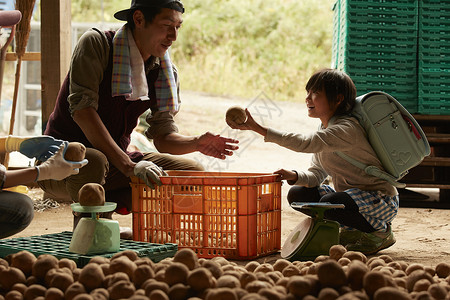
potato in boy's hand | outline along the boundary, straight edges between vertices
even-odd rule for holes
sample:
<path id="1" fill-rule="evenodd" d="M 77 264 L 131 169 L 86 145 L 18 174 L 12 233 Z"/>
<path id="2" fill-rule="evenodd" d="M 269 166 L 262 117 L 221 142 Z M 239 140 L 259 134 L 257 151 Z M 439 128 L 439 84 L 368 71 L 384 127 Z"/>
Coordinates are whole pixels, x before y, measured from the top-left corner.
<path id="1" fill-rule="evenodd" d="M 232 127 L 231 125 L 235 124 L 240 125 L 244 124 L 246 121 L 247 117 L 246 113 L 244 109 L 238 106 L 232 106 L 227 110 L 226 115 L 226 123 Z"/>
<path id="2" fill-rule="evenodd" d="M 68 145 L 64 155 L 64 158 L 68 161 L 72 161 L 76 162 L 81 161 L 85 158 L 86 148 L 82 143 L 76 142 L 69 142 Z"/>

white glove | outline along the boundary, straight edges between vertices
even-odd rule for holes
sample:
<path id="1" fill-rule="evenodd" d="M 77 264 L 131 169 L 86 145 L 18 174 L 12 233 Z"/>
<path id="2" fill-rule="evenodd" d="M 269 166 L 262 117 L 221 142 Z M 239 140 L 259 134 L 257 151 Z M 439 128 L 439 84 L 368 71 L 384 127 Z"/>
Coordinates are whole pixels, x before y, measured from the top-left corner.
<path id="1" fill-rule="evenodd" d="M 162 183 L 159 177 L 163 176 L 168 174 L 162 170 L 162 169 L 152 162 L 148 161 L 140 161 L 135 165 L 134 169 L 134 173 L 135 175 L 146 183 L 146 185 L 153 189 L 154 189 L 155 185 L 155 184 L 161 187 Z"/>
<path id="2" fill-rule="evenodd" d="M 35 181 L 40 181 L 50 179 L 57 180 L 61 180 L 65 178 L 79 173 L 79 169 L 87 164 L 88 160 L 85 159 L 79 162 L 70 162 L 64 159 L 65 150 L 68 144 L 67 142 L 64 142 L 56 153 L 56 154 L 40 165 L 35 168 L 38 170 L 38 175 Z"/>

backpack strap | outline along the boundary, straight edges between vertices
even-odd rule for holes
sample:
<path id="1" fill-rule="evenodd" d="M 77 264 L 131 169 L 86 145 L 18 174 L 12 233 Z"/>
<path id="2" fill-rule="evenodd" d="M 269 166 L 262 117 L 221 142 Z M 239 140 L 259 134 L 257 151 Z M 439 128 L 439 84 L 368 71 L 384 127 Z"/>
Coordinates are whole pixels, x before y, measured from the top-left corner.
<path id="1" fill-rule="evenodd" d="M 406 184 L 397 182 L 396 178 L 388 173 L 382 170 L 375 166 L 367 165 L 339 151 L 335 151 L 334 153 L 348 162 L 357 167 L 365 171 L 366 174 L 373 176 L 375 176 L 384 180 L 385 180 L 394 186 L 399 188 L 403 188 L 406 187 Z"/>

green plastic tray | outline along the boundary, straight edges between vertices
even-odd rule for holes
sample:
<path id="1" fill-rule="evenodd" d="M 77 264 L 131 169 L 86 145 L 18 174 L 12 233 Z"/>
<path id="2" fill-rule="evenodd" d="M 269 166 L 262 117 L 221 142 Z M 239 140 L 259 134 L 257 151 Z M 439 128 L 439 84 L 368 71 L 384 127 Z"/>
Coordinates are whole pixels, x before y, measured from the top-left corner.
<path id="1" fill-rule="evenodd" d="M 75 261 L 80 268 L 86 265 L 92 257 L 99 256 L 110 258 L 117 252 L 92 255 L 83 255 L 72 253 L 68 250 L 72 236 L 72 232 L 66 231 L 60 233 L 18 238 L 0 240 L 0 257 L 3 258 L 10 254 L 16 253 L 22 250 L 26 250 L 34 254 L 36 257 L 42 254 L 50 254 L 59 259 L 67 258 Z M 120 240 L 120 248 L 119 252 L 127 250 L 132 250 L 136 252 L 139 257 L 149 257 L 153 262 L 157 262 L 165 258 L 174 256 L 178 249 L 178 245 L 173 243 L 159 244 L 150 243 L 125 240 Z"/>

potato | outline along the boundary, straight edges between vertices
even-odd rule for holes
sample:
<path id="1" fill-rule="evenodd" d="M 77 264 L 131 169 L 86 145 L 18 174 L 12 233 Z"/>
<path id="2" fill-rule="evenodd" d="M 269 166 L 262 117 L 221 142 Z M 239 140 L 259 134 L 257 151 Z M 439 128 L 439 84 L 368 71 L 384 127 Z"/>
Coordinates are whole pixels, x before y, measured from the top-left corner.
<path id="1" fill-rule="evenodd" d="M 128 298 L 132 296 L 135 292 L 135 288 L 133 284 L 131 282 L 124 280 L 122 280 L 115 283 L 112 286 L 108 287 L 108 291 L 110 295 L 110 299 L 112 300 L 116 300 L 124 298 Z"/>
<path id="2" fill-rule="evenodd" d="M 334 289 L 329 287 L 325 288 L 324 288 L 319 292 L 318 297 L 319 300 L 330 300 L 335 299 L 339 297 L 339 293 Z"/>
<path id="3" fill-rule="evenodd" d="M 146 264 L 143 264 L 138 266 L 135 270 L 133 274 L 132 280 L 136 287 L 140 288 L 143 283 L 147 280 L 151 278 L 154 278 L 155 274 L 155 273 L 151 266 Z"/>
<path id="4" fill-rule="evenodd" d="M 445 262 L 440 262 L 442 263 L 437 264 L 435 269 L 436 273 L 436 275 L 440 278 L 445 278 L 449 276 L 450 274 L 450 264 Z"/>
<path id="5" fill-rule="evenodd" d="M 417 281 L 416 281 L 413 287 L 413 291 L 419 292 L 423 291 L 427 291 L 430 286 L 431 286 L 431 282 L 427 279 L 421 279 Z"/>
<path id="6" fill-rule="evenodd" d="M 65 267 L 73 271 L 73 270 L 77 268 L 76 262 L 74 260 L 66 258 L 63 258 L 58 261 L 58 267 L 61 268 Z"/>
<path id="7" fill-rule="evenodd" d="M 216 287 L 219 288 L 229 288 L 234 289 L 232 288 L 237 288 L 241 287 L 240 285 L 240 281 L 235 276 L 229 275 L 224 275 L 217 279 Z"/>
<path id="8" fill-rule="evenodd" d="M 218 256 L 211 258 L 211 261 L 213 261 L 217 263 L 222 266 L 228 265 L 231 264 L 233 264 L 227 260 L 224 257 Z"/>
<path id="9" fill-rule="evenodd" d="M 406 279 L 402 277 L 393 277 L 393 280 L 396 286 L 399 287 L 404 288 L 402 289 L 406 290 Z"/>
<path id="10" fill-rule="evenodd" d="M 109 293 L 107 289 L 103 288 L 98 288 L 90 292 L 90 294 L 94 299 L 99 300 L 108 300 L 109 298 Z"/>
<path id="11" fill-rule="evenodd" d="M 277 290 L 268 288 L 263 288 L 258 291 L 258 294 L 270 300 L 279 300 L 284 299 L 285 295 L 279 293 Z"/>
<path id="12" fill-rule="evenodd" d="M 170 287 L 168 294 L 167 294 L 170 300 L 183 300 L 189 298 L 186 296 L 188 296 L 190 289 L 190 287 L 185 285 L 181 283 L 178 283 Z"/>
<path id="13" fill-rule="evenodd" d="M 424 265 L 419 263 L 413 263 L 411 264 L 406 268 L 405 273 L 408 275 L 412 273 L 413 271 L 418 270 L 424 270 Z"/>
<path id="14" fill-rule="evenodd" d="M 408 293 L 405 292 L 393 287 L 382 287 L 375 292 L 373 300 L 410 300 L 411 298 Z"/>
<path id="15" fill-rule="evenodd" d="M 256 276 L 257 280 L 269 283 L 271 285 L 269 286 L 274 286 L 275 284 L 274 280 L 267 274 L 269 273 L 258 272 L 253 274 L 257 275 Z"/>
<path id="16" fill-rule="evenodd" d="M 100 265 L 107 263 L 109 264 L 111 259 L 106 257 L 99 256 L 96 256 L 92 257 L 89 261 L 89 263 L 94 263 Z"/>
<path id="17" fill-rule="evenodd" d="M 81 161 L 85 158 L 86 148 L 82 143 L 76 142 L 70 142 L 67 147 L 64 157 L 67 161 L 72 161 L 77 162 Z"/>
<path id="18" fill-rule="evenodd" d="M 160 290 L 154 290 L 152 291 L 151 291 L 148 297 L 151 300 L 169 300 L 169 296 L 168 298 L 167 294 Z"/>
<path id="19" fill-rule="evenodd" d="M 363 287 L 369 297 L 372 298 L 377 290 L 383 287 L 387 286 L 387 281 L 384 274 L 378 271 L 369 271 L 364 275 L 363 282 Z"/>
<path id="20" fill-rule="evenodd" d="M 319 263 L 325 261 L 329 259 L 329 255 L 321 255 L 317 256 L 314 260 L 314 263 Z"/>
<path id="21" fill-rule="evenodd" d="M 210 289 L 206 295 L 206 296 L 205 300 L 213 300 L 217 299 L 226 300 L 238 300 L 238 299 L 237 295 L 233 289 L 225 287 L 221 287 L 223 288 Z"/>
<path id="22" fill-rule="evenodd" d="M 221 268 L 220 264 L 212 260 L 206 260 L 201 266 L 209 270 L 216 279 L 223 275 L 223 271 Z"/>
<path id="23" fill-rule="evenodd" d="M 341 265 L 340 265 L 334 260 L 330 260 L 323 262 L 318 266 L 317 273 L 320 282 L 323 287 L 330 287 L 337 288 L 346 284 L 347 282 L 347 277 Z"/>
<path id="24" fill-rule="evenodd" d="M 448 292 L 447 291 L 447 290 L 443 284 L 442 284 L 435 283 L 430 285 L 427 291 L 433 298 L 438 299 L 445 299 L 446 296 Z M 450 297 L 450 292 L 449 295 Z"/>
<path id="25" fill-rule="evenodd" d="M 94 263 L 87 263 L 89 264 L 85 265 L 81 271 L 78 281 L 82 284 L 83 284 L 87 291 L 89 292 L 97 288 L 101 288 L 104 280 L 105 278 L 103 271 L 99 265 Z"/>
<path id="26" fill-rule="evenodd" d="M 192 270 L 198 267 L 199 267 L 198 258 L 196 254 L 192 249 L 188 248 L 184 248 L 182 249 L 177 251 L 174 256 L 173 258 L 173 262 L 179 262 L 184 264 L 189 268 L 187 269 Z"/>
<path id="27" fill-rule="evenodd" d="M 48 254 L 41 254 L 43 255 L 39 255 L 37 259 L 34 263 L 32 267 L 32 275 L 38 279 L 43 281 L 45 278 L 46 273 L 51 269 L 59 267 L 58 266 L 58 260 L 55 256 Z"/>
<path id="28" fill-rule="evenodd" d="M 188 267 L 184 264 L 180 262 L 174 262 L 168 266 L 165 271 L 165 282 L 170 286 L 175 285 L 173 284 L 181 283 L 186 284 L 189 271 Z"/>
<path id="29" fill-rule="evenodd" d="M 204 267 L 200 267 L 190 271 L 190 272 L 187 278 L 187 284 L 195 291 L 202 291 L 212 287 L 213 283 L 212 278 L 213 276 L 209 269 L 208 269 Z"/>
<path id="30" fill-rule="evenodd" d="M 254 272 L 255 269 L 259 266 L 260 266 L 260 263 L 256 261 L 251 261 L 249 262 L 245 265 L 245 269 L 250 272 Z"/>
<path id="31" fill-rule="evenodd" d="M 110 265 L 110 273 L 113 274 L 117 272 L 123 272 L 127 274 L 129 278 L 132 278 L 134 272 L 137 267 L 135 263 L 128 258 L 128 256 L 121 256 L 119 257 L 111 260 Z"/>
<path id="32" fill-rule="evenodd" d="M 102 185 L 101 185 L 97 183 L 85 183 L 81 188 L 78 193 L 78 200 L 80 205 L 83 206 L 103 206 L 105 203 L 105 191 Z"/>
<path id="33" fill-rule="evenodd" d="M 249 282 L 245 287 L 245 289 L 250 293 L 257 293 L 260 289 L 265 288 L 271 288 L 272 286 L 269 282 L 257 280 L 256 280 Z"/>
<path id="34" fill-rule="evenodd" d="M 73 300 L 93 300 L 94 298 L 90 295 L 86 293 L 81 293 L 83 294 L 79 294 L 74 297 Z"/>
<path id="35" fill-rule="evenodd" d="M 413 292 L 410 294 L 413 298 L 415 300 L 435 300 L 427 291 L 423 291 L 421 292 Z"/>
<path id="36" fill-rule="evenodd" d="M 233 106 L 229 108 L 228 109 L 226 113 L 226 123 L 229 124 L 233 122 L 239 125 L 240 125 L 246 122 L 247 118 L 247 116 L 245 110 L 239 106 Z"/>
<path id="37" fill-rule="evenodd" d="M 120 272 L 114 272 L 116 273 L 105 276 L 104 283 L 103 281 L 103 286 L 107 287 L 111 286 L 115 283 L 122 280 L 130 281 L 130 278 L 126 273 L 122 272 L 118 271 Z"/>
<path id="38" fill-rule="evenodd" d="M 34 254 L 28 251 L 24 250 L 22 250 L 12 255 L 11 260 L 11 266 L 14 267 L 18 268 L 27 276 L 31 275 L 32 271 L 32 267 L 37 258 L 36 258 Z"/>
<path id="39" fill-rule="evenodd" d="M 46 292 L 45 295 L 45 299 L 48 300 L 64 300 L 64 292 L 59 289 L 54 287 L 50 287 Z"/>
<path id="40" fill-rule="evenodd" d="M 289 261 L 285 259 L 277 259 L 275 263 L 273 265 L 273 269 L 276 271 L 284 272 L 282 271 L 288 266 L 292 265 L 293 264 Z"/>
<path id="41" fill-rule="evenodd" d="M 266 273 L 274 271 L 274 269 L 272 265 L 268 263 L 264 263 L 262 264 L 261 264 L 257 267 L 256 268 L 254 271 L 254 273 L 256 273 L 261 272 Z"/>
<path id="42" fill-rule="evenodd" d="M 12 290 L 8 292 L 7 292 L 5 296 L 5 300 L 21 300 L 23 299 L 23 295 L 18 291 L 16 290 Z"/>
<path id="43" fill-rule="evenodd" d="M 11 288 L 11 290 L 15 290 L 19 291 L 22 295 L 24 294 L 27 288 L 27 287 L 28 286 L 23 283 L 18 283 L 14 284 Z"/>
<path id="44" fill-rule="evenodd" d="M 63 292 L 65 292 L 70 285 L 74 282 L 73 276 L 63 272 L 57 272 L 52 278 L 50 282 L 49 287 L 52 287 L 57 288 Z"/>
<path id="45" fill-rule="evenodd" d="M 329 258 L 338 261 L 343 255 L 347 251 L 345 247 L 341 245 L 334 245 L 330 247 L 329 252 Z"/>
<path id="46" fill-rule="evenodd" d="M 422 269 L 417 269 L 411 272 L 407 277 L 406 282 L 407 286 L 407 290 L 412 293 L 415 283 L 418 281 L 422 279 L 427 279 L 430 283 L 434 283 L 433 279 L 430 274 L 425 271 Z"/>
<path id="47" fill-rule="evenodd" d="M 65 294 L 65 299 L 68 300 L 73 300 L 73 298 L 79 294 L 83 294 L 87 292 L 86 291 L 85 286 L 78 282 L 75 282 L 72 284 L 66 289 Z"/>
<path id="48" fill-rule="evenodd" d="M 354 290 L 358 290 L 362 289 L 363 285 L 363 280 L 364 276 L 369 270 L 369 269 L 366 264 L 358 260 L 354 260 L 348 265 L 348 269 L 347 273 L 348 281 L 349 286 Z"/>
<path id="49" fill-rule="evenodd" d="M 155 279 L 150 279 L 145 282 L 144 281 L 143 287 L 145 291 L 145 294 L 148 298 L 152 290 L 161 290 L 165 293 L 167 294 L 170 288 L 168 284 L 164 282 L 160 281 L 156 281 Z"/>
<path id="50" fill-rule="evenodd" d="M 40 296 L 44 297 L 47 289 L 43 286 L 38 284 L 34 284 L 30 286 L 29 286 L 25 292 L 24 295 L 24 300 L 34 300 L 38 297 Z"/>
<path id="51" fill-rule="evenodd" d="M 249 293 L 246 295 L 239 299 L 242 300 L 267 300 L 267 298 L 263 297 L 264 296 L 257 294 L 259 293 Z"/>
<path id="52" fill-rule="evenodd" d="M 130 260 L 134 262 L 139 259 L 139 257 L 136 251 L 130 250 L 126 250 L 119 252 L 113 255 L 110 260 L 113 261 L 113 260 L 118 258 L 122 256 L 125 256 L 129 258 Z"/>
<path id="53" fill-rule="evenodd" d="M 242 274 L 240 278 L 240 285 L 242 288 L 246 288 L 246 285 L 251 282 L 257 280 L 256 274 L 249 272 Z"/>
<path id="54" fill-rule="evenodd" d="M 343 258 L 347 258 L 351 260 L 351 261 L 356 259 L 359 260 L 360 260 L 365 263 L 367 262 L 367 258 L 363 253 L 356 251 L 346 251 L 342 256 Z"/>
<path id="55" fill-rule="evenodd" d="M 26 284 L 26 279 L 25 275 L 22 271 L 21 269 L 14 267 L 7 267 L 9 268 L 1 269 L 0 272 L 0 284 L 5 290 L 9 290 L 13 287 L 12 286 L 18 283 Z"/>
<path id="56" fill-rule="evenodd" d="M 293 264 L 287 266 L 283 269 L 282 274 L 285 277 L 289 277 L 297 275 L 300 275 L 300 269 Z"/>
<path id="57" fill-rule="evenodd" d="M 287 286 L 288 291 L 296 297 L 301 299 L 303 297 L 309 294 L 311 290 L 311 282 L 303 276 L 291 276 L 289 280 Z"/>

